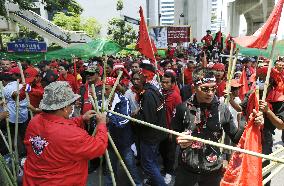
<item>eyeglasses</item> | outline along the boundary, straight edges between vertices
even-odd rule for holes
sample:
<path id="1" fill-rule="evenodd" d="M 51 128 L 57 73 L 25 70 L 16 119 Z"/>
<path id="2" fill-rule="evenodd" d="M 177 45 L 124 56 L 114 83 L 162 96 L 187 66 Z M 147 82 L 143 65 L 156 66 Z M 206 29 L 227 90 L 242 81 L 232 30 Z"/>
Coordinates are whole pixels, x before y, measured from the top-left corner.
<path id="1" fill-rule="evenodd" d="M 209 93 L 210 91 L 215 92 L 217 88 L 216 86 L 212 87 L 202 86 L 204 87 L 200 87 L 200 90 L 205 93 Z"/>

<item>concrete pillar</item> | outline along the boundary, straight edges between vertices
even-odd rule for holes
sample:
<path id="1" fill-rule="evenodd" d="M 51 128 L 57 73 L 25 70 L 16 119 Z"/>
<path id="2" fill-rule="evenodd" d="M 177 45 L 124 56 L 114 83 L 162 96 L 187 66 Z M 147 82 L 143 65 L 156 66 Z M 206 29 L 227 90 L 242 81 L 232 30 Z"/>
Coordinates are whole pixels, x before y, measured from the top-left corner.
<path id="1" fill-rule="evenodd" d="M 231 35 L 232 36 L 234 37 L 239 36 L 239 32 L 240 18 L 240 13 L 238 11 L 236 7 L 236 2 L 230 2 L 228 5 L 228 12 L 227 16 L 228 24 L 227 23 L 228 27 L 228 31 Z"/>
<path id="2" fill-rule="evenodd" d="M 211 25 L 211 1 L 205 0 L 175 0 L 175 25 L 177 25 L 181 22 L 182 23 L 184 23 L 184 25 L 190 25 L 192 28 L 192 36 L 198 38 L 196 39 L 200 41 L 202 37 L 206 34 L 206 30 L 210 29 Z M 184 14 L 184 18 L 179 17 L 182 14 Z M 180 20 L 185 19 L 182 21 Z"/>
<path id="3" fill-rule="evenodd" d="M 147 0 L 147 16 L 145 16 L 147 20 L 148 26 L 158 26 L 158 0 Z"/>

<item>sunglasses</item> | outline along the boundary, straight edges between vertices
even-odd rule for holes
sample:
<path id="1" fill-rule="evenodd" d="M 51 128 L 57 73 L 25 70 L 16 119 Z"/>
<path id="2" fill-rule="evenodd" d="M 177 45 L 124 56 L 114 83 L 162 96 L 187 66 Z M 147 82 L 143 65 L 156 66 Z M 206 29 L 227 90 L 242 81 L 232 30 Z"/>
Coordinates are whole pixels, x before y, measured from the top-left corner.
<path id="1" fill-rule="evenodd" d="M 202 86 L 204 87 L 200 87 L 200 90 L 205 93 L 209 93 L 210 91 L 215 92 L 217 88 L 216 86 L 212 87 Z"/>

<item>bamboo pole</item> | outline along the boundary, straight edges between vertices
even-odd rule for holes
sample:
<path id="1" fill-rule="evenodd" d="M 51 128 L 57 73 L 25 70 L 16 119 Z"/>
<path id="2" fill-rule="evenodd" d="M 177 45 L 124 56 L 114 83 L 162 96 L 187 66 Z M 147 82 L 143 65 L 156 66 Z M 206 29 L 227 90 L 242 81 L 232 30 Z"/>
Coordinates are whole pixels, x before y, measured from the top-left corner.
<path id="1" fill-rule="evenodd" d="M 232 62 L 233 58 L 232 60 L 233 56 L 234 44 L 234 42 L 231 42 L 230 55 L 229 59 L 229 63 L 227 75 L 227 79 L 229 79 L 229 75 L 231 74 Z"/>
<path id="2" fill-rule="evenodd" d="M 279 165 L 278 163 L 274 162 L 273 162 L 269 164 L 262 169 L 262 175 L 264 176 L 268 174 L 270 171 L 271 173 L 271 170 L 275 168 L 275 167 Z M 283 159 L 284 157 L 284 156 L 279 157 Z"/>
<path id="3" fill-rule="evenodd" d="M 279 145 L 280 146 L 276 149 L 278 150 L 276 150 L 272 153 L 268 155 L 272 156 L 275 156 L 284 151 L 284 147 Z M 276 148 L 278 146 L 277 144 Z M 264 161 L 266 160 L 261 160 Z"/>
<path id="4" fill-rule="evenodd" d="M 113 186 L 116 186 L 116 183 L 113 170 L 109 156 L 108 150 L 107 149 L 105 155 L 107 163 L 110 173 Z"/>
<path id="5" fill-rule="evenodd" d="M 25 82 L 26 84 L 24 75 L 23 71 L 22 66 L 20 62 L 17 63 L 20 70 L 21 78 L 23 84 L 25 84 Z M 28 92 L 25 92 L 26 97 L 28 104 L 30 104 L 30 100 Z M 32 110 L 29 109 L 29 111 L 32 119 L 33 116 L 33 114 Z"/>
<path id="6" fill-rule="evenodd" d="M 236 151 L 254 156 L 270 160 L 276 162 L 284 164 L 284 159 L 278 158 L 268 155 L 263 154 L 248 150 L 223 144 L 208 140 L 203 139 L 188 135 L 168 129 L 158 126 L 154 125 L 150 123 L 133 118 L 129 116 L 124 115 L 110 110 L 108 110 L 108 112 L 125 118 L 134 122 L 139 123 L 146 126 L 171 134 L 175 135 L 176 136 L 182 136 L 189 140 L 197 141 L 214 146 L 221 148 L 227 149 L 229 150 Z"/>
<path id="7" fill-rule="evenodd" d="M 18 134 L 19 118 L 19 80 L 17 80 L 17 89 L 16 106 L 16 118 L 15 125 L 14 140 L 14 144 L 15 154 L 14 152 L 15 158 L 15 169 L 18 176 L 19 169 L 19 165 L 18 148 Z"/>
<path id="8" fill-rule="evenodd" d="M 225 104 L 227 104 L 228 106 L 230 98 L 231 86 L 231 82 L 233 78 L 234 73 L 236 68 L 236 64 L 239 51 L 239 49 L 237 49 L 234 60 L 233 60 L 230 71 L 230 74 L 227 75 L 228 79 L 227 78 L 226 91 L 228 94 L 225 100 Z"/>
<path id="9" fill-rule="evenodd" d="M 107 101 L 107 107 L 108 107 L 112 99 L 114 93 L 118 84 L 119 84 L 120 79 L 123 73 L 122 71 L 119 71 L 119 73 L 115 83 L 114 86 L 113 86 L 110 94 Z"/>
<path id="10" fill-rule="evenodd" d="M 16 184 L 14 179 L 13 181 L 13 176 L 6 164 L 5 159 L 4 161 L 3 155 L 2 157 L 0 153 L 0 171 L 2 172 L 2 176 L 3 175 L 5 180 L 2 181 L 5 181 L 6 180 L 10 186 L 15 186 Z"/>
<path id="11" fill-rule="evenodd" d="M 273 43 L 271 52 L 270 56 L 270 60 L 267 73 L 265 82 L 264 87 L 262 98 L 262 101 L 265 101 L 267 93 L 267 90 L 269 85 L 269 81 L 270 77 L 273 64 L 273 60 L 274 52 L 276 44 L 277 39 L 276 36 L 275 36 L 273 40 Z"/>
<path id="12" fill-rule="evenodd" d="M 105 97 L 104 93 L 105 95 L 105 90 L 106 76 L 106 67 L 107 63 L 108 62 L 104 61 L 104 67 L 103 71 L 104 69 L 103 80 L 103 84 L 102 95 L 102 99 L 101 112 L 104 112 L 105 101 Z"/>
<path id="13" fill-rule="evenodd" d="M 94 84 L 92 84 L 91 87 L 92 92 L 92 96 L 89 97 L 93 98 L 92 97 L 94 98 L 93 102 L 94 100 L 94 104 L 92 105 L 96 106 L 93 108 L 97 111 L 95 112 L 99 112 L 99 108 L 97 98 Z"/>
<path id="14" fill-rule="evenodd" d="M 6 139 L 4 134 L 3 133 L 1 129 L 0 130 L 0 134 L 4 142 L 7 149 L 9 149 L 9 145 Z"/>
<path id="15" fill-rule="evenodd" d="M 11 156 L 12 164 L 12 170 L 14 178 L 14 182 L 15 181 L 17 180 L 17 176 L 15 166 L 15 158 L 13 153 L 12 142 L 10 129 L 9 118 L 5 118 L 6 123 L 6 127 L 8 136 L 8 142 L 9 146 L 8 150 Z M 4 91 L 3 84 L 1 80 L 0 83 L 0 89 L 2 94 L 2 98 L 4 103 L 3 108 L 4 111 L 7 111 L 6 105 L 6 101 Z"/>
<path id="16" fill-rule="evenodd" d="M 268 177 L 263 180 L 263 185 L 264 185 L 268 182 L 275 176 L 284 168 L 284 164 L 282 164 L 278 166 Z"/>
<path id="17" fill-rule="evenodd" d="M 129 172 L 122 159 L 121 156 L 118 151 L 110 135 L 109 134 L 108 132 L 108 137 L 111 144 L 115 152 L 118 157 L 118 158 L 121 163 L 123 167 L 126 172 L 126 173 L 129 178 L 132 184 L 133 182 L 134 184 L 134 186 L 135 186 L 135 184 L 130 174 L 129 173 Z M 90 99 L 93 106 L 94 108 L 95 106 L 95 102 L 91 96 Z M 113 180 L 114 176 L 114 175 L 111 175 L 111 176 L 112 178 L 112 182 L 115 183 L 115 180 Z M 118 84 L 119 81 L 116 81 L 115 84 Z M 111 168 L 109 167 L 110 170 L 112 170 L 112 166 Z M 113 173 L 113 171 L 110 171 L 111 174 Z M 110 161 L 110 160 L 107 159 L 107 161 L 111 162 Z M 114 86 L 113 89 L 115 88 Z M 107 154 L 106 157 L 107 158 Z M 94 133 L 93 134 L 94 136 Z M 111 164 L 110 165 L 111 167 Z"/>
<path id="18" fill-rule="evenodd" d="M 117 149 L 117 147 L 116 147 L 112 138 L 108 132 L 108 137 L 111 144 L 115 152 L 115 153 L 117 156 L 119 160 L 127 175 L 130 180 L 132 186 L 135 186 L 136 185 L 131 175 L 124 162 L 120 154 Z"/>

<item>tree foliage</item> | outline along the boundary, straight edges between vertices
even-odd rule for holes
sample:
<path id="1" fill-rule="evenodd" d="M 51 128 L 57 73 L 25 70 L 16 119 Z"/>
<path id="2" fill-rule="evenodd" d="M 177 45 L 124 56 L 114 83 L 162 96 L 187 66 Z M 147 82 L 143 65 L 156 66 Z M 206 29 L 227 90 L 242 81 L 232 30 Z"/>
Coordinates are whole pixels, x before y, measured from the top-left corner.
<path id="1" fill-rule="evenodd" d="M 135 31 L 131 25 L 126 23 L 125 21 L 119 18 L 114 18 L 109 21 L 108 31 L 108 35 L 109 39 L 110 39 L 117 43 L 121 46 L 124 47 L 135 42 L 137 37 Z"/>
<path id="2" fill-rule="evenodd" d="M 53 23 L 61 27 L 66 30 L 73 31 L 85 31 L 90 37 L 95 38 L 97 37 L 100 32 L 101 26 L 97 21 L 95 18 L 91 18 L 83 19 L 78 14 L 70 13 L 67 15 L 64 13 L 62 12 L 58 12 L 53 18 Z"/>
<path id="3" fill-rule="evenodd" d="M 77 0 L 39 0 L 42 2 L 46 5 L 46 9 L 50 12 L 59 12 L 64 10 L 67 12 L 73 12 L 77 14 L 81 14 L 83 10 L 81 6 L 75 1 Z M 19 5 L 20 8 L 26 10 L 30 10 L 34 8 L 34 4 L 33 0 L 6 0 L 8 2 L 14 3 Z M 0 16 L 2 16 L 6 17 L 7 15 L 7 13 L 5 7 L 5 0 L 1 0 L 0 1 Z"/>
<path id="4" fill-rule="evenodd" d="M 117 0 L 116 10 L 119 11 L 123 9 L 123 1 L 121 0 Z"/>

